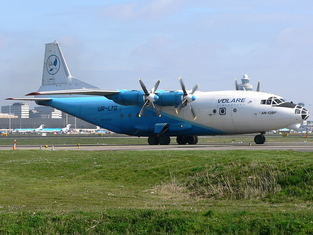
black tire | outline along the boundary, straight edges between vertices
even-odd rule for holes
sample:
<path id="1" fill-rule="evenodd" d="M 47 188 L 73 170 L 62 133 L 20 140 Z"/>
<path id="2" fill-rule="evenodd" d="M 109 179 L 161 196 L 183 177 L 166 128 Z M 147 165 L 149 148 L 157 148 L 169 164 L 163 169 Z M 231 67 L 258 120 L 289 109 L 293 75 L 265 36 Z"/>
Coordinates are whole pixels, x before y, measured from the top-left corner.
<path id="1" fill-rule="evenodd" d="M 186 140 L 185 136 L 177 136 L 176 140 L 179 145 L 186 145 L 187 144 L 187 140 Z"/>
<path id="2" fill-rule="evenodd" d="M 261 134 L 257 135 L 256 135 L 254 139 L 254 142 L 257 144 L 264 144 L 266 140 L 265 136 Z"/>
<path id="3" fill-rule="evenodd" d="M 169 145 L 171 140 L 169 136 L 160 136 L 158 140 L 160 145 Z"/>
<path id="4" fill-rule="evenodd" d="M 149 145 L 158 145 L 159 143 L 158 138 L 155 136 L 150 136 L 149 135 L 148 140 Z"/>
<path id="5" fill-rule="evenodd" d="M 188 136 L 187 138 L 186 136 L 187 142 L 188 144 L 193 145 L 197 144 L 198 142 L 198 136 Z"/>

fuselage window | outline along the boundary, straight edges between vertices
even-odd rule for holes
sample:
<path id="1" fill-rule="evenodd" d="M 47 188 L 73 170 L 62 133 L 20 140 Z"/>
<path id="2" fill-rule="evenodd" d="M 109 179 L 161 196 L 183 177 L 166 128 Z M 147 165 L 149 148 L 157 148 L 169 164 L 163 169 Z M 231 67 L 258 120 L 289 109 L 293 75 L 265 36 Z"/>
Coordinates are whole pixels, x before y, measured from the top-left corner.
<path id="1" fill-rule="evenodd" d="M 219 114 L 222 115 L 226 115 L 226 108 L 220 108 L 219 110 Z"/>
<path id="2" fill-rule="evenodd" d="M 119 116 L 122 118 L 125 116 L 122 114 Z"/>
<path id="3" fill-rule="evenodd" d="M 216 113 L 216 109 L 214 109 L 213 111 L 214 115 Z"/>
<path id="4" fill-rule="evenodd" d="M 266 100 L 261 100 L 261 104 L 266 104 Z"/>

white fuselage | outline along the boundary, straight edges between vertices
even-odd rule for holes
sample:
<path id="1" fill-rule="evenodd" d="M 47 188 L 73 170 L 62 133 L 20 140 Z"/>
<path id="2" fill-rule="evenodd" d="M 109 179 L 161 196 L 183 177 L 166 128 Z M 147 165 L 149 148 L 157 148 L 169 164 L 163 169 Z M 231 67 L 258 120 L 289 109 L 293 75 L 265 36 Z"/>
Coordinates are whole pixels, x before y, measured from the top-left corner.
<path id="1" fill-rule="evenodd" d="M 197 115 L 197 119 L 194 121 L 188 106 L 184 107 L 179 114 L 175 114 L 173 107 L 160 107 L 160 111 L 162 111 L 177 117 L 193 122 L 197 125 L 213 128 L 226 134 L 252 133 L 259 132 L 263 132 L 283 127 L 287 127 L 294 124 L 302 123 L 302 118 L 300 114 L 296 114 L 295 108 L 281 107 L 279 105 L 267 104 L 261 104 L 261 100 L 266 100 L 270 97 L 276 97 L 281 99 L 281 97 L 271 94 L 262 92 L 246 91 L 236 91 L 196 92 L 195 94 L 197 98 L 196 101 L 191 104 Z"/>

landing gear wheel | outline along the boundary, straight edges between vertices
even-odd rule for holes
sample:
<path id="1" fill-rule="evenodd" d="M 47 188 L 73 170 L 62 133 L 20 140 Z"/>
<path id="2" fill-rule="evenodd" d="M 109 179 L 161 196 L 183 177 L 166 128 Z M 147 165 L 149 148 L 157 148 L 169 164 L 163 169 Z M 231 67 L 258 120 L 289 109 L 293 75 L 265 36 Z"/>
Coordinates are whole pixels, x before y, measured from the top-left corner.
<path id="1" fill-rule="evenodd" d="M 198 136 L 177 136 L 177 139 L 176 140 L 179 145 L 184 145 L 188 143 L 190 145 L 194 145 L 198 143 Z"/>
<path id="2" fill-rule="evenodd" d="M 176 140 L 179 145 L 186 145 L 187 144 L 187 140 L 186 140 L 185 136 L 177 136 Z"/>
<path id="3" fill-rule="evenodd" d="M 160 145 L 169 145 L 171 140 L 169 136 L 160 136 L 158 140 Z"/>
<path id="4" fill-rule="evenodd" d="M 254 142 L 257 144 L 264 144 L 266 140 L 265 136 L 262 134 L 258 134 L 260 135 L 256 135 L 254 139 Z"/>
<path id="5" fill-rule="evenodd" d="M 193 145 L 197 144 L 198 142 L 198 137 L 196 136 L 187 136 L 186 139 L 188 144 Z"/>
<path id="6" fill-rule="evenodd" d="M 150 136 L 149 135 L 148 140 L 149 145 L 158 145 L 159 143 L 159 141 L 157 137 L 155 136 Z"/>

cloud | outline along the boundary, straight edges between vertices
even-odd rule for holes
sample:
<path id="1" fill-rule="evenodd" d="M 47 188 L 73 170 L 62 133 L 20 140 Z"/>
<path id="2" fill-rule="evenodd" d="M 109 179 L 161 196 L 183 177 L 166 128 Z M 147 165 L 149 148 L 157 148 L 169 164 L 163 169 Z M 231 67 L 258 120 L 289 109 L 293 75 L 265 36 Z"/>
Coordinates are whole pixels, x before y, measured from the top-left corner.
<path id="1" fill-rule="evenodd" d="M 291 28 L 287 28 L 282 31 L 277 37 L 274 43 L 275 47 L 276 46 L 287 48 L 299 48 L 300 46 L 303 48 L 312 48 L 313 44 L 313 27 L 311 26 L 304 26 L 306 27 L 302 27 L 294 28 L 296 27 Z"/>

